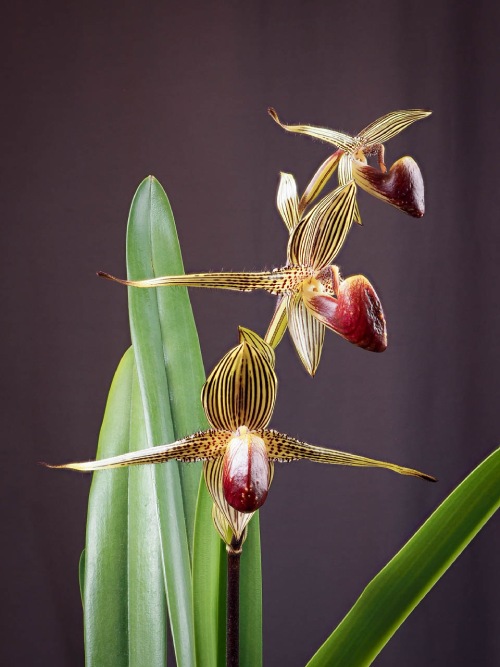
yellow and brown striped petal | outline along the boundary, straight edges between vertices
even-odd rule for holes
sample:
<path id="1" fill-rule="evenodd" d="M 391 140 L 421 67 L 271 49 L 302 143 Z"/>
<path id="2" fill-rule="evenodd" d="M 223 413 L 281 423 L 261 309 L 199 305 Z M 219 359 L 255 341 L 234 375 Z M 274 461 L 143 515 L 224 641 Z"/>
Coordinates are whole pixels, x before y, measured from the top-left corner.
<path id="1" fill-rule="evenodd" d="M 242 342 L 228 352 L 216 366 L 208 378 L 202 389 L 202 400 L 206 415 L 210 423 L 217 429 L 235 431 L 241 426 L 246 426 L 251 430 L 265 427 L 271 418 L 276 398 L 277 378 L 267 352 L 265 355 L 260 349 L 243 337 Z M 263 346 L 267 344 L 261 339 Z"/>
<path id="2" fill-rule="evenodd" d="M 299 221 L 298 200 L 297 186 L 293 175 L 281 172 L 280 175 L 280 180 L 277 192 L 277 198 L 276 202 L 278 210 L 290 233 L 291 233 Z"/>
<path id="3" fill-rule="evenodd" d="M 312 201 L 319 195 L 335 171 L 343 154 L 343 150 L 339 149 L 325 160 L 319 167 L 306 188 L 300 200 L 298 207 L 299 214 L 301 214 Z"/>
<path id="4" fill-rule="evenodd" d="M 274 430 L 266 430 L 257 432 L 266 444 L 269 459 L 277 461 L 289 461 L 307 459 L 314 462 L 339 465 L 362 467 L 373 467 L 389 469 L 400 474 L 418 477 L 430 481 L 437 481 L 434 477 L 413 469 L 369 458 L 340 451 L 308 444 Z"/>
<path id="5" fill-rule="evenodd" d="M 233 532 L 225 516 L 216 504 L 214 503 L 212 507 L 212 519 L 215 527 L 220 536 L 227 546 L 232 546 Z M 240 543 L 240 547 L 245 542 L 247 535 L 246 527 L 242 532 L 243 538 L 237 538 Z"/>
<path id="6" fill-rule="evenodd" d="M 131 452 L 117 456 L 93 461 L 73 463 L 58 465 L 47 465 L 51 468 L 65 468 L 84 472 L 138 465 L 163 463 L 170 460 L 177 460 L 185 462 L 190 462 L 200 460 L 207 460 L 222 456 L 231 437 L 231 432 L 209 430 L 196 433 L 173 443 Z"/>
<path id="7" fill-rule="evenodd" d="M 274 348 L 279 344 L 286 330 L 288 322 L 287 317 L 287 312 L 289 295 L 284 295 L 282 296 L 278 296 L 275 310 L 267 331 L 264 338 L 265 341 Z"/>
<path id="8" fill-rule="evenodd" d="M 430 115 L 432 111 L 417 109 L 410 109 L 408 110 L 400 110 L 391 112 L 379 118 L 371 123 L 360 132 L 358 136 L 361 140 L 364 146 L 369 146 L 376 144 L 383 143 L 397 135 L 413 123 Z"/>
<path id="9" fill-rule="evenodd" d="M 275 109 L 269 107 L 268 112 L 275 122 L 286 131 L 307 135 L 334 145 L 341 149 L 349 152 L 356 147 L 356 140 L 352 137 L 346 134 L 337 131 L 324 128 L 307 125 L 288 125 L 281 122 Z"/>
<path id="10" fill-rule="evenodd" d="M 303 302 L 302 293 L 298 292 L 290 297 L 288 308 L 288 323 L 289 331 L 298 354 L 309 375 L 314 376 L 320 361 L 323 346 L 325 331 L 324 325 L 314 316 L 309 311 Z"/>
<path id="11" fill-rule="evenodd" d="M 387 202 L 413 217 L 421 218 L 425 213 L 424 190 L 423 178 L 417 164 L 410 156 L 405 156 L 394 163 L 388 172 L 383 172 L 369 165 L 364 165 L 353 160 L 353 170 L 356 183 L 367 192 L 382 200 Z"/>
<path id="12" fill-rule="evenodd" d="M 166 276 L 142 280 L 130 280 L 120 279 L 104 272 L 98 272 L 98 276 L 124 285 L 142 288 L 153 288 L 165 286 L 180 286 L 231 290 L 247 292 L 258 290 L 265 290 L 272 294 L 280 294 L 289 281 L 289 274 L 285 271 L 261 272 L 232 272 L 189 274 L 174 276 Z"/>
<path id="13" fill-rule="evenodd" d="M 315 270 L 319 270 L 330 264 L 339 252 L 347 236 L 353 220 L 355 208 L 355 198 L 356 186 L 352 180 L 345 185 L 340 186 L 315 205 L 295 230 L 290 239 L 288 249 L 289 262 L 311 267 Z"/>
<path id="14" fill-rule="evenodd" d="M 274 368 L 275 364 L 275 353 L 273 347 L 268 342 L 253 331 L 247 328 L 241 326 L 238 328 L 239 334 L 239 339 L 240 343 L 246 342 L 257 350 L 266 357 L 271 366 Z"/>
<path id="15" fill-rule="evenodd" d="M 352 164 L 353 160 L 352 156 L 348 154 L 344 154 L 340 160 L 338 176 L 339 185 L 345 185 L 353 180 L 353 169 Z M 362 223 L 357 200 L 355 197 L 354 203 L 353 222 L 361 225 Z M 362 153 L 360 156 L 366 164 L 366 159 Z"/>

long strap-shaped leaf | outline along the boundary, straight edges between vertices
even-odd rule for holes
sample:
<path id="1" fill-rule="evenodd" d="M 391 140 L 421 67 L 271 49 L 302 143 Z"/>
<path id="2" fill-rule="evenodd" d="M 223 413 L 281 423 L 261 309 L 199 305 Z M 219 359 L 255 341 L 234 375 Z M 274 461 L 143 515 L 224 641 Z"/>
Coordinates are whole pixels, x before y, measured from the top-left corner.
<path id="1" fill-rule="evenodd" d="M 80 563 L 80 580 L 84 610 L 84 622 L 86 665 L 92 667 L 166 666 L 166 607 L 156 517 L 156 500 L 151 483 L 152 468 L 139 468 L 97 473 L 93 479 L 90 493 L 87 524 L 86 547 Z M 98 459 L 116 455 L 144 446 L 146 442 L 142 405 L 132 349 L 128 349 L 117 370 L 111 387 L 100 434 L 97 455 Z"/>
<path id="2" fill-rule="evenodd" d="M 193 565 L 193 586 L 197 663 L 202 666 L 213 667 L 224 667 L 225 661 L 225 575 L 224 566 L 226 558 L 225 546 L 215 530 L 211 517 L 213 501 L 202 479 L 199 490 L 195 527 Z"/>
<path id="3" fill-rule="evenodd" d="M 199 400 L 204 374 L 198 340 L 186 289 L 179 287 L 171 290 L 129 290 L 132 333 L 138 359 L 144 364 L 142 374 L 147 391 L 146 398 L 154 414 L 162 410 L 169 414 L 162 396 L 170 397 L 170 416 L 173 421 L 175 440 L 208 426 Z M 225 550 L 212 524 L 211 513 L 212 502 L 201 478 L 195 524 L 194 515 L 195 486 L 200 474 L 198 464 L 181 464 L 179 468 L 182 484 L 182 497 L 190 546 L 194 527 L 193 568 L 193 610 L 195 625 L 195 641 L 191 643 L 186 658 L 176 650 L 179 665 L 192 664 L 194 646 L 199 666 L 221 665 L 225 651 L 224 635 L 225 619 Z M 133 201 L 127 238 L 128 278 L 142 278 L 184 273 L 171 207 L 161 185 L 153 178 L 148 178 L 140 186 Z M 249 652 L 252 645 L 251 655 L 261 655 L 261 599 L 253 595 L 248 613 L 243 620 L 242 652 Z M 242 565 L 242 577 L 248 569 L 250 579 L 260 586 L 260 542 L 257 524 L 247 540 L 249 555 Z M 160 437 L 155 444 L 169 441 Z M 166 383 L 161 372 L 165 366 Z M 253 663 L 256 667 L 261 663 L 261 658 Z M 255 644 L 254 635 L 260 638 Z"/>
<path id="4" fill-rule="evenodd" d="M 398 628 L 500 506 L 500 448 L 476 468 L 447 498 L 401 550 L 370 583 L 345 618 L 309 662 L 307 667 L 364 667 L 370 665 Z"/>
<path id="5" fill-rule="evenodd" d="M 191 428 L 185 413 L 189 409 L 203 421 L 199 399 L 200 385 L 194 390 L 200 367 L 193 358 L 185 359 L 191 347 L 197 345 L 196 332 L 183 325 L 192 317 L 186 289 L 164 290 L 161 295 L 155 291 L 129 289 L 129 308 L 131 332 L 137 366 L 149 446 L 164 444 L 175 441 L 174 413 L 177 415 L 178 431 Z M 185 667 L 196 665 L 193 603 L 190 559 L 196 498 L 200 475 L 199 465 L 193 464 L 180 473 L 178 462 L 170 462 L 154 468 L 154 473 L 164 573 L 172 635 L 178 666 Z M 131 206 L 127 234 L 127 272 L 130 279 L 150 278 L 167 273 L 183 273 L 183 268 L 171 208 L 161 185 L 150 176 L 140 184 Z"/>
<path id="6" fill-rule="evenodd" d="M 260 535 L 259 512 L 256 512 L 247 528 L 248 533 L 245 541 L 241 558 L 240 599 L 240 667 L 262 667 L 262 651 L 263 647 L 262 628 L 262 581 Z"/>

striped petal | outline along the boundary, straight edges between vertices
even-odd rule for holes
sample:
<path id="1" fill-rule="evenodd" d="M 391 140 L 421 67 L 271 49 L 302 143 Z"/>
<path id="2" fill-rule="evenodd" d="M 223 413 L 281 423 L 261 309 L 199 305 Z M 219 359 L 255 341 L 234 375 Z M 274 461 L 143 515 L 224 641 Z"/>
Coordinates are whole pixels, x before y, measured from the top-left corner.
<path id="1" fill-rule="evenodd" d="M 234 548 L 234 544 L 232 544 L 233 532 L 225 516 L 216 504 L 214 503 L 212 507 L 212 519 L 215 527 L 220 536 L 227 546 L 230 546 Z M 242 539 L 240 540 L 240 548 L 245 541 L 247 536 L 246 529 L 244 529 Z"/>
<path id="2" fill-rule="evenodd" d="M 364 145 L 369 146 L 373 144 L 383 143 L 397 135 L 413 123 L 430 115 L 432 111 L 417 109 L 410 109 L 408 110 L 400 110 L 389 113 L 381 117 L 370 124 L 358 135 Z"/>
<path id="3" fill-rule="evenodd" d="M 210 423 L 217 429 L 235 431 L 241 426 L 246 426 L 251 430 L 265 427 L 271 418 L 276 398 L 277 378 L 269 359 L 272 349 L 264 354 L 260 348 L 249 342 L 248 337 L 243 336 L 239 345 L 229 351 L 216 366 L 202 388 L 202 400 L 206 415 Z M 261 345 L 267 345 L 261 338 Z"/>
<path id="4" fill-rule="evenodd" d="M 307 125 L 288 125 L 281 122 L 275 109 L 269 107 L 268 112 L 275 122 L 286 131 L 302 134 L 313 137 L 334 145 L 346 151 L 352 151 L 356 146 L 356 140 L 352 137 L 346 134 L 336 131 L 324 128 Z"/>
<path id="5" fill-rule="evenodd" d="M 315 374 L 320 360 L 324 339 L 325 329 L 322 323 L 313 315 L 309 311 L 303 301 L 301 292 L 298 292 L 290 297 L 288 307 L 288 325 L 291 336 L 299 356 L 308 373 L 312 376 Z"/>
<path id="6" fill-rule="evenodd" d="M 289 240 L 288 251 L 289 261 L 319 270 L 330 264 L 339 252 L 345 240 L 352 223 L 355 209 L 355 183 L 351 182 L 337 188 L 318 203 L 297 227 Z"/>
<path id="7" fill-rule="evenodd" d="M 213 503 L 212 508 L 212 519 L 215 527 L 221 538 L 226 545 L 230 546 L 233 535 L 233 533 L 229 524 L 224 515 L 215 503 Z"/>
<path id="8" fill-rule="evenodd" d="M 297 186 L 293 175 L 281 172 L 280 175 L 280 181 L 277 193 L 277 208 L 290 233 L 291 233 L 299 221 L 298 200 Z"/>
<path id="9" fill-rule="evenodd" d="M 264 290 L 274 294 L 280 294 L 286 287 L 289 280 L 288 271 L 236 273 L 210 273 L 190 274 L 175 276 L 165 276 L 151 279 L 139 280 L 130 280 L 120 279 L 104 272 L 98 272 L 98 276 L 124 285 L 145 288 L 168 286 L 181 286 L 231 290 L 247 292 L 258 290 Z"/>
<path id="10" fill-rule="evenodd" d="M 277 461 L 288 461 L 306 459 L 320 463 L 349 466 L 386 468 L 403 475 L 419 477 L 428 481 L 437 481 L 434 477 L 410 468 L 340 451 L 308 444 L 274 430 L 263 430 L 258 433 L 267 445 L 269 459 Z"/>
<path id="11" fill-rule="evenodd" d="M 343 154 L 343 151 L 339 149 L 325 160 L 318 169 L 307 186 L 300 200 L 298 207 L 299 214 L 301 214 L 306 208 L 321 192 L 335 171 Z"/>
<path id="12" fill-rule="evenodd" d="M 387 346 L 387 335 L 385 319 L 380 301 L 373 287 L 367 279 L 361 275 L 349 277 L 340 283 L 338 298 L 314 290 L 308 283 L 304 283 L 303 292 L 304 303 L 311 313 L 315 317 L 326 326 L 337 333 L 350 342 L 362 348 L 376 352 L 383 352 Z"/>
<path id="13" fill-rule="evenodd" d="M 378 198 L 383 200 L 412 216 L 419 218 L 423 216 L 425 211 L 423 178 L 416 162 L 410 156 L 405 156 L 394 163 L 388 172 L 384 173 L 369 165 L 364 165 L 355 161 L 353 165 L 354 177 L 357 184 L 366 191 Z"/>
<path id="14" fill-rule="evenodd" d="M 253 512 L 262 506 L 267 497 L 271 481 L 271 474 L 266 447 L 263 440 L 254 433 L 248 431 L 247 427 L 240 427 L 229 443 L 224 455 L 222 482 L 225 499 L 232 508 L 244 513 Z"/>
<path id="15" fill-rule="evenodd" d="M 339 166 L 338 177 L 339 185 L 345 185 L 353 180 L 352 161 L 351 155 L 347 154 L 343 154 L 339 162 Z"/>
<path id="16" fill-rule="evenodd" d="M 345 185 L 353 180 L 353 158 L 348 154 L 343 154 L 339 163 L 339 170 L 338 175 L 339 185 Z M 353 222 L 360 224 L 362 224 L 357 200 L 355 197 L 354 203 Z M 361 152 L 360 156 L 366 164 L 366 159 Z"/>
<path id="17" fill-rule="evenodd" d="M 288 295 L 278 296 L 275 310 L 264 339 L 270 345 L 274 348 L 279 344 L 286 330 L 288 322 L 287 317 Z"/>
<path id="18" fill-rule="evenodd" d="M 265 356 L 272 367 L 274 368 L 275 364 L 275 353 L 273 347 L 252 330 L 240 326 L 238 329 L 239 333 L 239 339 L 240 343 L 246 342 L 257 350 L 264 356 Z"/>
<path id="19" fill-rule="evenodd" d="M 231 437 L 231 432 L 209 430 L 199 432 L 173 443 L 140 450 L 101 460 L 59 465 L 47 465 L 51 468 L 66 468 L 86 472 L 136 465 L 163 463 L 173 459 L 185 462 L 190 462 L 198 460 L 207 460 L 222 456 Z"/>

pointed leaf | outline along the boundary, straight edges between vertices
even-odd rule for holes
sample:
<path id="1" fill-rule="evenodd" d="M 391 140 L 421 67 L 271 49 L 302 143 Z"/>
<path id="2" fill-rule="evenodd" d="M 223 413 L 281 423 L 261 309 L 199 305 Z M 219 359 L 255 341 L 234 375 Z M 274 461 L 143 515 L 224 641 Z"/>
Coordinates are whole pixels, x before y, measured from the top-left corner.
<path id="1" fill-rule="evenodd" d="M 195 397 L 199 389 L 200 363 L 196 353 L 197 339 L 192 323 L 192 315 L 186 290 L 138 290 L 129 288 L 129 309 L 132 339 L 135 353 L 149 445 L 167 444 L 176 441 L 173 408 L 177 401 L 188 420 L 188 409 L 193 410 L 197 420 L 204 422 L 201 408 Z M 193 464 L 181 472 L 176 461 L 153 467 L 156 487 L 164 573 L 174 647 L 178 664 L 184 667 L 196 665 L 190 556 L 192 541 L 196 495 L 200 474 L 199 466 Z M 127 232 L 127 274 L 131 280 L 148 279 L 167 274 L 181 274 L 183 269 L 171 208 L 164 191 L 156 179 L 149 177 L 141 183 L 132 202 Z M 194 345 L 195 355 L 187 361 L 183 355 Z M 179 384 L 175 380 L 183 377 L 184 372 L 186 381 Z M 184 325 L 187 321 L 189 332 Z M 192 385 L 187 381 L 192 378 Z"/>
<path id="2" fill-rule="evenodd" d="M 364 667 L 369 666 L 399 627 L 446 571 L 500 506 L 500 449 L 497 449 L 466 478 L 444 501 L 398 553 L 369 584 L 351 610 L 332 634 L 308 663 L 308 667 L 327 667 L 347 664 L 351 667 Z"/>

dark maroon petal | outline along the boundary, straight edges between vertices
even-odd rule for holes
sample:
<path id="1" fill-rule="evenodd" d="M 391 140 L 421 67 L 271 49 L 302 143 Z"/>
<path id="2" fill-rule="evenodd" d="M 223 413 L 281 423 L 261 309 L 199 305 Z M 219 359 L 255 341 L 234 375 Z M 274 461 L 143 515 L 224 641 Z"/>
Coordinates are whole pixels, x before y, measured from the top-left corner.
<path id="1" fill-rule="evenodd" d="M 256 435 L 249 432 L 245 432 L 232 438 L 225 453 L 223 468 L 223 487 L 225 499 L 234 509 L 244 513 L 253 512 L 259 508 L 266 500 L 271 480 L 270 470 L 266 447 L 262 439 Z"/>
<path id="2" fill-rule="evenodd" d="M 410 215 L 418 218 L 423 216 L 425 211 L 424 196 L 424 184 L 420 170 L 416 162 L 411 157 L 407 156 L 396 161 L 387 173 L 368 165 L 363 165 L 360 161 L 353 160 L 353 168 L 354 178 L 357 184 L 371 194 L 389 203 Z"/>
<path id="3" fill-rule="evenodd" d="M 368 280 L 362 275 L 352 276 L 341 282 L 337 299 L 327 295 L 312 295 L 304 299 L 307 306 L 323 324 L 342 336 L 350 342 L 370 351 L 381 352 L 387 348 L 387 335 L 385 319 L 380 301 L 374 289 Z"/>

